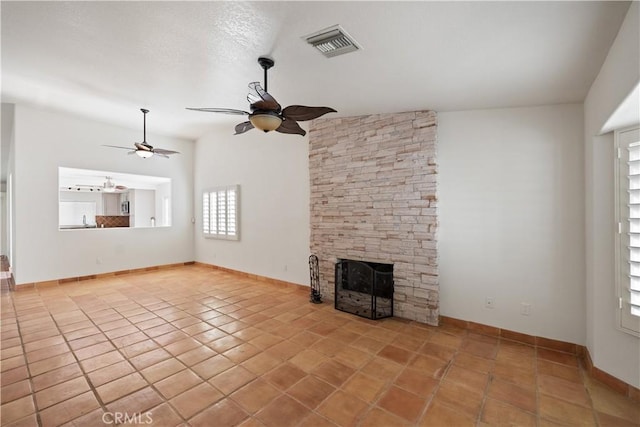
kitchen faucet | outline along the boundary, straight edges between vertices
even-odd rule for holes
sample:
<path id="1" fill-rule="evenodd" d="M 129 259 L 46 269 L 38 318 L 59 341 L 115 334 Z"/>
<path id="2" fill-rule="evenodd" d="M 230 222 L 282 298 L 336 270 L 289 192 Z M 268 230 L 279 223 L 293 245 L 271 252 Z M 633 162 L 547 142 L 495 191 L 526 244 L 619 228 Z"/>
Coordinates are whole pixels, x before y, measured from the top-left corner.
<path id="1" fill-rule="evenodd" d="M 84 226 L 88 225 L 87 222 L 86 215 L 83 215 L 83 225 L 86 225 Z"/>

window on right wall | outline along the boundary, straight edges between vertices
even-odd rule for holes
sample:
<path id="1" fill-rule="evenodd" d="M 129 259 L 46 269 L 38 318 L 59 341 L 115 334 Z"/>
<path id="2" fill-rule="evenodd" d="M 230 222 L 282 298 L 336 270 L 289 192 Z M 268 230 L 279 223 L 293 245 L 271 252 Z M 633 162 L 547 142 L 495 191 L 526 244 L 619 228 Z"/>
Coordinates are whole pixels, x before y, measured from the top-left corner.
<path id="1" fill-rule="evenodd" d="M 239 223 L 238 219 L 239 205 L 239 185 L 228 186 L 211 188 L 203 191 L 202 198 L 203 226 L 202 230 L 204 237 L 233 240 L 239 240 Z"/>
<path id="2" fill-rule="evenodd" d="M 616 235 L 616 289 L 619 307 L 618 314 L 618 325 L 621 330 L 640 337 L 640 128 L 636 127 L 615 132 L 615 139 L 617 152 L 616 173 L 615 212 L 618 229 Z"/>

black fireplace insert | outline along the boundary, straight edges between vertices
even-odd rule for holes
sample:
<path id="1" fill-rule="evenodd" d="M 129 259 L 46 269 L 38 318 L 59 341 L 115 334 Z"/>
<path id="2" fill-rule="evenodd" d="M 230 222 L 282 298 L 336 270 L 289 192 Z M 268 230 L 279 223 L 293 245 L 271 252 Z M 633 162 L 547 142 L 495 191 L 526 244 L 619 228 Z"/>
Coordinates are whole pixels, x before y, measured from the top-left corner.
<path id="1" fill-rule="evenodd" d="M 371 262 L 342 259 L 335 264 L 335 309 L 347 312 L 371 319 L 379 319 L 393 316 L 393 292 L 394 288 L 393 275 L 393 265 Z"/>

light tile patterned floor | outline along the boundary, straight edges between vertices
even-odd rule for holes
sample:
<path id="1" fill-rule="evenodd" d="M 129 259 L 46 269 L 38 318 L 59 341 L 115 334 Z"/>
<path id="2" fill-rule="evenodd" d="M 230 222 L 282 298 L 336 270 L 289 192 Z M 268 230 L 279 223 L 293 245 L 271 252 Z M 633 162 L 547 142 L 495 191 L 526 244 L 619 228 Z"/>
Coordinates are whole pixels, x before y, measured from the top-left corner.
<path id="1" fill-rule="evenodd" d="M 334 310 L 331 302 L 312 306 L 305 290 L 268 284 L 198 266 L 84 281 L 54 288 L 2 294 L 1 355 L 1 425 L 30 426 L 100 426 L 120 415 L 122 421 L 155 426 L 381 426 L 595 425 L 610 426 L 640 425 L 640 405 L 588 378 L 573 355 L 531 347 L 450 327 L 435 328 L 399 319 L 369 321 Z"/>

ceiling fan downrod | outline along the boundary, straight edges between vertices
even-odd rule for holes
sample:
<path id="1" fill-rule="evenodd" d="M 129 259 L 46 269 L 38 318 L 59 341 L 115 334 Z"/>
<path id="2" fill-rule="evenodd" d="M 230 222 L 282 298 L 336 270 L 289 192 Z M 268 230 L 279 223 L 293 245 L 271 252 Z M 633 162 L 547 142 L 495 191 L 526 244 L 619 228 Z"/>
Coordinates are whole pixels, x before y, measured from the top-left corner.
<path id="1" fill-rule="evenodd" d="M 150 111 L 146 109 L 141 109 L 141 110 L 143 113 L 143 144 L 147 144 L 146 139 L 146 114 Z"/>
<path id="2" fill-rule="evenodd" d="M 274 66 L 274 60 L 268 57 L 258 57 L 258 62 L 263 69 L 264 71 L 264 91 L 268 93 L 267 78 L 267 70 Z"/>

